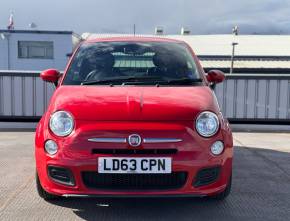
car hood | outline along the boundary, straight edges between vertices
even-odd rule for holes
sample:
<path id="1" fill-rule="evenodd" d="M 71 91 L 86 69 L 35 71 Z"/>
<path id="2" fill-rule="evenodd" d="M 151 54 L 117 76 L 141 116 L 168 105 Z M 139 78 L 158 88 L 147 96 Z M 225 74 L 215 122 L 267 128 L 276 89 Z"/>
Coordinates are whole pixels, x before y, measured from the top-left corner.
<path id="1" fill-rule="evenodd" d="M 217 106 L 216 101 L 210 88 L 206 86 L 178 87 L 147 87 L 121 86 L 117 87 L 101 86 L 60 86 L 55 92 L 51 100 L 51 104 L 49 108 L 50 113 L 60 110 L 64 110 L 69 112 L 73 115 L 75 119 L 84 120 L 113 121 L 157 121 L 180 120 L 193 120 L 198 113 L 205 110 L 217 111 Z"/>

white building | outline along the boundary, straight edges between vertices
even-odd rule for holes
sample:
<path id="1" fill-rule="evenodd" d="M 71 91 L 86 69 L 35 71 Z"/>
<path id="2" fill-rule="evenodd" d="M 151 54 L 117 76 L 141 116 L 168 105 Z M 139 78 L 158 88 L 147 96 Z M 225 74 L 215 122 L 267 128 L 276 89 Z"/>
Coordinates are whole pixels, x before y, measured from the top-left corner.
<path id="1" fill-rule="evenodd" d="M 226 35 L 188 35 L 190 34 L 182 35 L 166 35 L 137 35 L 139 36 L 160 37 L 171 38 L 185 41 L 191 46 L 201 61 L 203 67 L 209 69 L 214 68 L 225 69 L 229 69 L 231 65 L 232 43 L 238 43 L 235 48 L 235 68 L 246 69 L 286 69 L 290 70 L 290 35 L 234 35 L 230 34 Z M 131 36 L 133 35 L 117 34 L 109 34 L 87 33 L 82 34 L 82 39 L 88 39 L 112 37 L 120 37 Z"/>
<path id="2" fill-rule="evenodd" d="M 71 53 L 75 44 L 75 42 L 80 38 L 71 31 L 50 31 L 28 30 L 0 30 L 0 70 L 27 70 L 40 71 L 49 68 L 55 68 L 59 70 L 64 70 L 68 59 L 67 54 Z"/>

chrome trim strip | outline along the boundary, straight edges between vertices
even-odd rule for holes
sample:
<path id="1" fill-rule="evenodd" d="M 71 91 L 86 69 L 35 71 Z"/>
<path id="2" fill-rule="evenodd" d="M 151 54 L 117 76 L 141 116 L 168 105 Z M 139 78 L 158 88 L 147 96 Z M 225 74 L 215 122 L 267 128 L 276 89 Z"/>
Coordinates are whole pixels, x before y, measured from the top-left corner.
<path id="1" fill-rule="evenodd" d="M 175 143 L 184 141 L 182 139 L 172 138 L 143 138 L 143 143 Z M 91 142 L 106 143 L 127 143 L 127 139 L 125 138 L 90 138 L 87 140 Z"/>
<path id="2" fill-rule="evenodd" d="M 84 198 L 91 196 L 89 195 L 75 194 L 64 194 L 61 196 L 66 197 L 86 197 Z"/>
<path id="3" fill-rule="evenodd" d="M 88 141 L 92 142 L 107 143 L 124 143 L 128 142 L 126 140 L 126 138 L 89 138 Z"/>
<path id="4" fill-rule="evenodd" d="M 182 142 L 182 139 L 170 138 L 144 138 L 143 141 L 143 143 L 173 143 Z"/>

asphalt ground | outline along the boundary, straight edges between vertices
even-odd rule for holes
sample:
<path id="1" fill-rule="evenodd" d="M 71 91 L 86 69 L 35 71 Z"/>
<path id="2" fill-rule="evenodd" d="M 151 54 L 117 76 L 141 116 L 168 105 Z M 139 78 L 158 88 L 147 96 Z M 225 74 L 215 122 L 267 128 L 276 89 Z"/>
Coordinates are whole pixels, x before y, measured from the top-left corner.
<path id="1" fill-rule="evenodd" d="M 221 202 L 212 200 L 183 198 L 161 199 L 157 198 L 123 199 L 83 199 L 71 198 L 51 203 L 44 201 L 37 195 L 34 178 L 35 168 L 33 150 L 34 134 L 30 132 L 0 132 L 0 220 L 80 220 L 179 220 L 209 220 L 234 221 L 238 220 L 285 221 L 290 221 L 290 133 L 234 133 L 235 150 L 232 193 L 226 200 Z"/>

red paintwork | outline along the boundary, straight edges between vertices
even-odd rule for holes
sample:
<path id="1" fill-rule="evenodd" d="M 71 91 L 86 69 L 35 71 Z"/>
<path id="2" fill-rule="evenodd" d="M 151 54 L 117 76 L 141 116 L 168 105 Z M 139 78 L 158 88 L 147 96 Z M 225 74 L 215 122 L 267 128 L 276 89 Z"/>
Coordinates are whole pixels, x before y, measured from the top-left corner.
<path id="1" fill-rule="evenodd" d="M 219 70 L 212 70 L 208 72 L 206 77 L 209 82 L 212 83 L 220 83 L 224 81 L 225 80 L 225 76 L 223 72 Z"/>
<path id="2" fill-rule="evenodd" d="M 54 83 L 58 81 L 59 77 L 61 76 L 60 72 L 54 69 L 46 69 L 48 70 L 44 70 L 40 75 L 41 78 L 43 78 L 41 79 L 45 81 Z"/>
<path id="3" fill-rule="evenodd" d="M 90 86 L 61 86 L 56 91 L 51 100 L 51 104 L 47 112 L 53 113 L 58 110 L 65 110 L 71 112 L 74 117 L 78 120 L 113 121 L 128 121 L 132 120 L 149 121 L 166 121 L 185 120 L 192 121 L 201 110 L 210 110 L 214 109 L 214 103 L 211 89 L 204 86 L 188 87 L 126 87 Z M 74 93 L 68 93 L 69 90 Z"/>
<path id="4" fill-rule="evenodd" d="M 214 94 L 209 87 L 208 82 L 196 57 L 192 51 L 192 56 L 196 59 L 204 80 L 204 85 L 191 87 L 149 87 L 141 86 L 119 87 L 97 86 L 67 86 L 60 83 L 53 96 L 47 111 L 41 119 L 36 130 L 35 145 L 36 168 L 42 185 L 45 190 L 56 195 L 69 194 L 126 195 L 174 195 L 178 194 L 209 195 L 215 194 L 224 190 L 226 186 L 232 170 L 233 143 L 231 131 L 228 123 L 221 113 Z M 97 137 L 126 137 L 136 133 L 143 137 L 180 138 L 184 140 L 180 143 L 160 144 L 142 144 L 140 148 L 178 148 L 178 153 L 172 156 L 173 162 L 172 171 L 188 171 L 188 179 L 184 187 L 178 190 L 162 191 L 124 191 L 120 192 L 116 191 L 94 190 L 86 188 L 82 182 L 81 171 L 97 171 L 97 158 L 105 155 L 94 155 L 90 153 L 93 148 L 130 148 L 127 144 L 94 143 L 87 141 L 88 138 Z M 75 129 L 69 136 L 62 138 L 54 136 L 48 128 L 50 115 L 57 110 L 64 110 L 70 112 L 75 118 Z M 217 134 L 210 138 L 203 138 L 195 131 L 195 119 L 201 111 L 212 111 L 218 115 L 220 122 L 220 128 Z M 76 186 L 71 187 L 56 183 L 47 176 L 47 164 L 62 166 L 68 168 L 72 171 L 76 181 Z M 203 187 L 193 188 L 192 183 L 197 171 L 202 168 L 219 165 L 222 169 L 221 174 L 217 182 Z M 120 38 L 102 39 L 85 42 L 85 44 L 97 41 L 157 41 L 176 42 L 176 40 L 156 38 L 137 38 Z M 58 153 L 54 156 L 49 156 L 44 150 L 44 143 L 48 138 L 56 141 L 59 147 Z M 225 150 L 222 155 L 215 157 L 209 151 L 211 145 L 218 140 L 222 140 L 225 145 Z"/>

